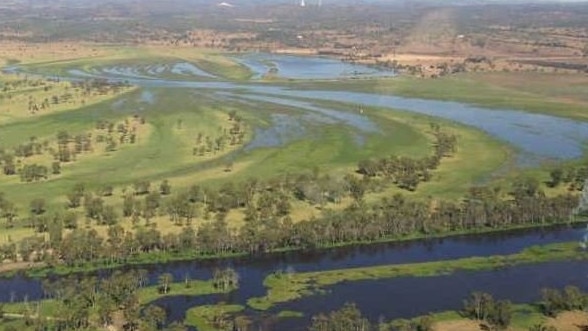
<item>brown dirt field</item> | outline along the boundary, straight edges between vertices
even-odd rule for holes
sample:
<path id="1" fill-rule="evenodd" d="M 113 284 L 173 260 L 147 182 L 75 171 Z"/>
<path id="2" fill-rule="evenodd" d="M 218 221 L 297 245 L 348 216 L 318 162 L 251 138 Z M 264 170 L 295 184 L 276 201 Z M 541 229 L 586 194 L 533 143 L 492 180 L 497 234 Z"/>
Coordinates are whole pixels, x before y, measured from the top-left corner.
<path id="1" fill-rule="evenodd" d="M 548 324 L 553 326 L 559 331 L 578 331 L 582 330 L 580 326 L 588 326 L 588 312 L 575 311 L 573 312 L 564 312 L 557 316 L 557 318 L 549 320 Z"/>
<path id="2" fill-rule="evenodd" d="M 483 330 L 478 323 L 470 320 L 459 320 L 455 321 L 449 321 L 439 322 L 433 325 L 433 330 L 436 331 L 481 331 Z"/>
<path id="3" fill-rule="evenodd" d="M 0 273 L 11 272 L 13 271 L 24 270 L 31 268 L 40 267 L 44 266 L 44 263 L 40 262 L 36 263 L 28 262 L 10 262 L 8 263 L 0 263 Z"/>

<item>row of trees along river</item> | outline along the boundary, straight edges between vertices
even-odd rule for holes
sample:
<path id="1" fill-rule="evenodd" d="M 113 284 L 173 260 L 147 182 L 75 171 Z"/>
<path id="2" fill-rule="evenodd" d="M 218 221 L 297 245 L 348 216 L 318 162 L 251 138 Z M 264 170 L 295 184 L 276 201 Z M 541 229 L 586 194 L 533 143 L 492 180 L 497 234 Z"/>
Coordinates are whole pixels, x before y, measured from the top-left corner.
<path id="1" fill-rule="evenodd" d="M 547 196 L 536 179 L 523 177 L 516 180 L 507 195 L 498 187 L 475 187 L 460 201 L 436 201 L 412 198 L 397 194 L 372 204 L 365 203 L 364 196 L 366 192 L 379 190 L 393 183 L 407 189 L 414 189 L 419 181 L 430 180 L 428 173 L 436 168 L 442 159 L 455 151 L 456 138 L 433 126 L 436 138 L 433 155 L 421 160 L 393 157 L 377 161 L 361 162 L 358 171 L 363 177 L 351 173 L 340 179 L 318 174 L 288 175 L 263 181 L 252 178 L 240 183 L 228 183 L 217 190 L 195 185 L 186 190 L 173 192 L 170 183 L 164 180 L 155 190 L 147 180 L 135 183 L 134 192 L 127 192 L 121 210 L 112 205 L 106 205 L 101 195 L 92 193 L 81 184 L 76 185 L 68 195 L 67 210 L 53 214 L 47 213 L 42 198 L 31 201 L 31 215 L 24 220 L 39 233 L 48 233 L 48 240 L 38 236 L 28 237 L 18 243 L 13 242 L 0 246 L 0 260 L 44 261 L 51 265 L 63 262 L 70 266 L 89 263 L 123 264 L 144 253 L 187 254 L 191 257 L 267 252 L 282 249 L 308 249 L 363 242 L 398 239 L 409 237 L 469 232 L 525 226 L 534 226 L 567 222 L 578 204 L 578 196 L 570 192 L 554 196 Z M 339 211 L 325 210 L 321 217 L 294 223 L 290 216 L 292 199 L 297 199 L 313 204 L 338 203 L 342 197 L 351 197 L 353 202 Z M 147 226 L 156 215 L 168 215 L 171 222 L 183 228 L 176 233 L 163 234 L 154 226 L 137 227 L 136 231 L 127 231 L 119 224 L 121 215 L 132 219 L 136 225 L 143 220 Z M 0 196 L 0 215 L 10 227 L 17 214 L 15 204 Z M 238 230 L 230 227 L 226 219 L 228 212 L 237 209 L 244 210 L 246 224 Z M 101 235 L 93 227 L 78 227 L 79 208 L 83 208 L 87 222 L 109 227 L 105 235 Z M 210 221 L 200 223 L 197 231 L 190 225 L 199 214 Z"/>

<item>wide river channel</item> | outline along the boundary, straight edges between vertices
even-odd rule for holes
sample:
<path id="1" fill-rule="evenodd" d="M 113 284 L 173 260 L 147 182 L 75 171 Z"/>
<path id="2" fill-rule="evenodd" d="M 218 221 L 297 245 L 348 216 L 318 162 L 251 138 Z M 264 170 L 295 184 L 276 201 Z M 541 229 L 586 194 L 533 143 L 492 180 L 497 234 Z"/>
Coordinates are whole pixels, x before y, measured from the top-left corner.
<path id="1" fill-rule="evenodd" d="M 582 156 L 588 136 L 588 123 L 558 117 L 506 109 L 494 110 L 452 102 L 404 98 L 396 96 L 342 91 L 300 90 L 264 83 L 237 83 L 222 81 L 190 64 L 179 64 L 167 67 L 154 65 L 142 69 L 117 67 L 86 71 L 72 69 L 68 71 L 72 79 L 89 78 L 103 78 L 128 81 L 148 91 L 154 88 L 174 88 L 208 90 L 224 98 L 240 99 L 244 102 L 266 102 L 291 106 L 354 127 L 359 131 L 373 130 L 373 124 L 356 112 L 346 112 L 317 105 L 314 100 L 337 101 L 357 105 L 375 106 L 425 114 L 451 120 L 474 127 L 510 144 L 518 150 L 521 162 L 576 158 Z M 502 299 L 509 299 L 516 303 L 538 300 L 540 288 L 576 285 L 588 291 L 588 263 L 580 261 L 564 261 L 512 267 L 505 269 L 477 272 L 458 272 L 450 275 L 430 277 L 405 277 L 381 280 L 343 283 L 328 288 L 326 294 L 311 296 L 277 306 L 265 313 L 245 311 L 269 330 L 306 330 L 305 326 L 313 314 L 338 308 L 346 302 L 356 302 L 361 310 L 374 322 L 381 318 L 408 318 L 434 311 L 457 309 L 461 307 L 463 299 L 472 291 L 487 291 Z M 155 283 L 159 274 L 170 272 L 179 281 L 188 275 L 191 279 L 209 279 L 216 267 L 230 265 L 240 274 L 240 289 L 229 294 L 194 297 L 184 296 L 167 297 L 156 303 L 167 308 L 170 321 L 184 319 L 186 309 L 198 305 L 222 302 L 245 304 L 248 298 L 264 295 L 266 291 L 262 284 L 265 277 L 278 270 L 292 270 L 300 272 L 339 269 L 364 266 L 431 261 L 468 257 L 515 253 L 528 246 L 570 241 L 580 241 L 585 233 L 585 226 L 504 232 L 497 234 L 475 235 L 324 250 L 315 252 L 299 252 L 250 258 L 166 263 L 140 267 L 148 270 L 151 283 Z M 277 72 L 286 78 L 307 79 L 334 79 L 356 75 L 375 76 L 392 76 L 371 68 L 340 63 L 331 60 L 302 57 L 257 55 L 240 58 L 239 62 L 247 66 L 259 77 L 270 68 L 278 68 Z M 41 299 L 43 294 L 40 280 L 16 276 L 0 280 L 0 302 Z M 283 310 L 294 310 L 304 313 L 304 318 L 276 320 L 268 316 Z M 164 76 L 166 70 L 184 75 L 189 78 L 174 79 Z"/>

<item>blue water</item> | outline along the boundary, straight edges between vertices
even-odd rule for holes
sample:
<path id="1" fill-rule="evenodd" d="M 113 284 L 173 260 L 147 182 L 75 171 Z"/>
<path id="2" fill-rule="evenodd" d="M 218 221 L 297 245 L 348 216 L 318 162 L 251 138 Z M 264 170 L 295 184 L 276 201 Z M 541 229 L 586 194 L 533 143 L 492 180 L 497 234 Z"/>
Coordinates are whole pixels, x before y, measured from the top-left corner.
<path id="1" fill-rule="evenodd" d="M 289 79 L 333 79 L 359 77 L 369 76 L 370 77 L 390 77 L 395 75 L 394 71 L 374 68 L 365 65 L 361 65 L 342 62 L 334 59 L 317 57 L 308 57 L 262 53 L 253 53 L 242 56 L 235 57 L 234 60 L 248 67 L 253 73 L 253 78 L 260 78 L 269 73 L 271 67 L 277 68 L 277 76 Z"/>

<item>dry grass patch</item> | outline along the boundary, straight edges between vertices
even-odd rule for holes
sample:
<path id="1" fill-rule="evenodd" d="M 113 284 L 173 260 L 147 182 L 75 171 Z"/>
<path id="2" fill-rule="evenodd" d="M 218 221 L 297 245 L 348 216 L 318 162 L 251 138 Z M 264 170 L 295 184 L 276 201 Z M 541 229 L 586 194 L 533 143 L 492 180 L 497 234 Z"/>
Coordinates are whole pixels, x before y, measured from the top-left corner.
<path id="1" fill-rule="evenodd" d="M 553 326 L 559 331 L 580 331 L 582 326 L 588 326 L 588 312 L 576 311 L 571 312 L 564 312 L 560 314 L 554 319 L 549 319 L 548 324 Z"/>
<path id="2" fill-rule="evenodd" d="M 12 42 L 3 40 L 0 50 L 0 58 L 6 61 L 17 60 L 23 63 L 28 63 L 63 60 L 72 60 L 82 58 L 90 58 L 104 56 L 110 52 L 99 45 L 87 43 L 69 42 L 43 43 L 34 43 Z"/>
<path id="3" fill-rule="evenodd" d="M 450 321 L 446 321 L 438 322 L 433 325 L 433 331 L 484 331 L 480 326 L 480 324 L 474 321 L 470 320 L 463 319 L 463 320 Z"/>

